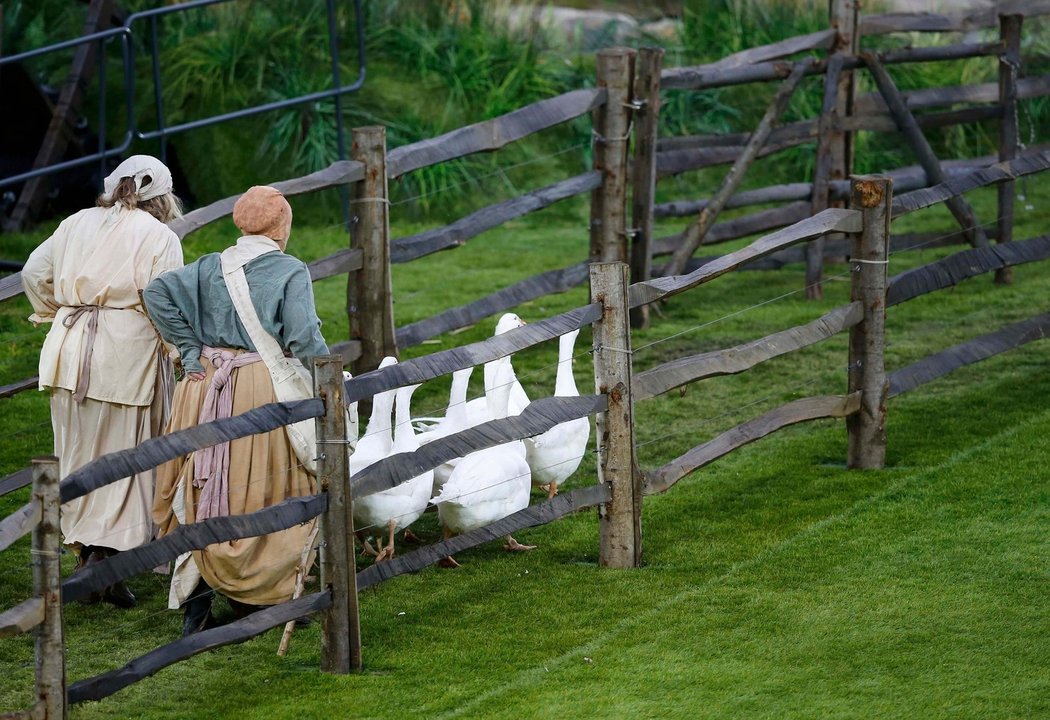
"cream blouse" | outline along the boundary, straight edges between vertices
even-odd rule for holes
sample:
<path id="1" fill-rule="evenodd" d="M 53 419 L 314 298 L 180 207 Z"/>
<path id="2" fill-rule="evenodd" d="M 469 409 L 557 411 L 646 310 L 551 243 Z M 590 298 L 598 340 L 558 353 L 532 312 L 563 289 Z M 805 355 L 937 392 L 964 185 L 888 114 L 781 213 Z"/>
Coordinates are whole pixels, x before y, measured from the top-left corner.
<path id="1" fill-rule="evenodd" d="M 152 402 L 162 343 L 144 311 L 139 294 L 154 277 L 183 265 L 182 249 L 177 235 L 145 211 L 117 208 L 91 208 L 78 212 L 62 222 L 53 235 L 32 252 L 22 271 L 22 285 L 35 311 L 30 321 L 53 323 L 42 348 L 39 365 L 39 389 L 60 388 L 75 391 L 82 376 L 81 365 L 90 354 L 86 397 L 108 402 L 144 406 Z M 91 316 L 97 312 L 97 326 L 93 348 L 87 348 Z M 99 306 L 99 310 L 81 310 L 82 306 Z"/>

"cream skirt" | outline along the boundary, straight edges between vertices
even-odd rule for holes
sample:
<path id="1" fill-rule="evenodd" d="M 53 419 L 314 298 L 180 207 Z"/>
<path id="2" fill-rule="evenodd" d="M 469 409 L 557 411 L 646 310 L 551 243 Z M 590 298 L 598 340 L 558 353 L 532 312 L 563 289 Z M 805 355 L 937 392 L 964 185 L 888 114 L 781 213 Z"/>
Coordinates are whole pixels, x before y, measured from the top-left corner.
<path id="1" fill-rule="evenodd" d="M 159 435 L 167 419 L 173 382 L 170 375 L 170 364 L 162 361 L 152 406 L 123 405 L 85 398 L 82 403 L 75 403 L 71 391 L 55 388 L 51 390 L 51 412 L 56 454 L 59 458 L 59 470 L 61 479 L 102 455 L 128 449 Z M 88 545 L 127 550 L 149 542 L 154 536 L 155 527 L 151 517 L 156 470 L 148 470 L 110 484 L 63 505 L 61 509 L 61 528 L 65 543 L 78 551 L 81 546 Z"/>

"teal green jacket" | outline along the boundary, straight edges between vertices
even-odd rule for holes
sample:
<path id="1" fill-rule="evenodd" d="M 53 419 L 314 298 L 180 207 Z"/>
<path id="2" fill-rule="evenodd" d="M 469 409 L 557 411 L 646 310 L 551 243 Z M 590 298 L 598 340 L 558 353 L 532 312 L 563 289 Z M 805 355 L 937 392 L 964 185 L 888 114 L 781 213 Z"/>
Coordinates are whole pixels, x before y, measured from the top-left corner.
<path id="1" fill-rule="evenodd" d="M 163 338 L 179 349 L 185 372 L 204 372 L 200 357 L 202 346 L 241 348 L 251 351 L 256 350 L 238 317 L 222 276 L 219 253 L 204 255 L 193 263 L 161 275 L 148 284 L 142 295 L 151 318 Z M 313 357 L 329 354 L 320 330 L 320 321 L 317 316 L 309 272 L 303 261 L 280 252 L 271 252 L 249 261 L 244 267 L 250 295 L 263 328 L 308 368 L 312 367 Z"/>

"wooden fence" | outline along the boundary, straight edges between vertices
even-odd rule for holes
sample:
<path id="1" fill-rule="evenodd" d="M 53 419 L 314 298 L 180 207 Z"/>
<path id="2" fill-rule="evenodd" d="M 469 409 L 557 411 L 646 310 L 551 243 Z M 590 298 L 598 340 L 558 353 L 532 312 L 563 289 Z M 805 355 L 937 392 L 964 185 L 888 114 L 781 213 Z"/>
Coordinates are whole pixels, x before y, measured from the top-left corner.
<path id="1" fill-rule="evenodd" d="M 206 650 L 241 641 L 310 613 L 323 612 L 321 667 L 341 674 L 362 668 L 357 591 L 407 572 L 419 571 L 446 556 L 527 527 L 544 524 L 582 508 L 600 505 L 600 565 L 632 568 L 641 561 L 643 497 L 667 491 L 687 475 L 731 451 L 792 424 L 825 417 L 847 418 L 849 467 L 880 468 L 885 457 L 887 400 L 962 366 L 1046 336 L 1050 314 L 1039 315 L 972 340 L 888 374 L 883 364 L 885 309 L 981 274 L 1050 257 L 1050 236 L 966 250 L 888 280 L 886 274 L 891 219 L 958 196 L 966 190 L 1009 181 L 1022 171 L 1050 167 L 1050 152 L 977 171 L 965 179 L 894 197 L 889 177 L 854 179 L 850 209 L 830 208 L 683 275 L 630 284 L 625 262 L 591 264 L 591 303 L 480 342 L 423 356 L 342 382 L 342 358 L 335 356 L 316 361 L 314 399 L 271 405 L 147 441 L 136 448 L 104 456 L 58 481 L 55 459 L 35 461 L 33 499 L 0 522 L 0 551 L 33 530 L 34 596 L 0 615 L 0 636 L 37 629 L 37 707 L 25 716 L 64 717 L 66 704 L 101 699 L 168 666 Z M 272 532 L 322 516 L 321 590 L 158 648 L 115 670 L 66 685 L 61 604 L 78 600 L 107 586 L 214 543 Z M 58 506 L 125 477 L 200 448 L 310 418 L 318 419 L 319 494 L 295 498 L 252 514 L 207 519 L 87 568 L 61 581 L 59 574 Z M 599 481 L 529 507 L 483 528 L 356 571 L 350 509 L 353 499 L 391 488 L 450 459 L 516 439 L 534 436 L 560 423 L 596 414 L 598 429 Z M 629 311 L 693 289 L 753 261 L 832 233 L 846 233 L 851 239 L 852 301 L 809 322 L 737 347 L 674 360 L 633 377 Z M 329 439 L 344 437 L 345 405 L 387 390 L 429 380 L 551 340 L 591 323 L 597 396 L 536 399 L 519 415 L 482 424 L 428 444 L 414 452 L 390 456 L 350 477 L 347 453 L 331 452 Z M 731 429 L 658 468 L 642 472 L 635 454 L 633 404 L 708 377 L 742 372 L 762 362 L 849 330 L 849 380 L 845 394 L 796 400 Z"/>
<path id="2" fill-rule="evenodd" d="M 250 637 L 311 612 L 323 612 L 322 668 L 345 673 L 361 666 L 356 591 L 521 528 L 542 524 L 584 507 L 600 506 L 600 563 L 621 568 L 637 565 L 642 545 L 640 518 L 644 496 L 665 492 L 685 476 L 735 449 L 794 423 L 825 417 L 847 417 L 850 467 L 879 467 L 885 452 L 886 400 L 955 369 L 1044 336 L 1050 317 L 1042 315 L 1005 327 L 888 374 L 882 363 L 884 309 L 985 272 L 1007 280 L 1009 267 L 1050 257 L 1050 236 L 1012 242 L 1010 199 L 1014 179 L 1050 168 L 1050 151 L 1016 152 L 1016 99 L 1048 94 L 1049 78 L 1017 78 L 1020 15 L 1050 13 L 1050 2 L 1019 3 L 1005 15 L 857 17 L 851 2 L 833 2 L 834 30 L 750 50 L 705 67 L 662 69 L 660 51 L 606 50 L 599 55 L 597 88 L 574 91 L 444 135 L 386 152 L 383 128 L 355 129 L 353 158 L 308 176 L 273 184 L 289 195 L 352 183 L 357 218 L 348 248 L 309 265 L 314 280 L 348 273 L 352 335 L 316 368 L 317 399 L 274 405 L 149 441 L 138 448 L 101 458 L 58 483 L 53 463 L 44 461 L 0 481 L 0 490 L 11 491 L 35 477 L 33 501 L 0 522 L 0 551 L 33 528 L 34 597 L 0 615 L 0 635 L 37 628 L 37 716 L 62 717 L 66 703 L 104 697 L 188 656 Z M 578 398 L 546 398 L 535 401 L 519 416 L 484 424 L 372 465 L 350 480 L 345 459 L 327 452 L 319 477 L 319 495 L 291 500 L 251 515 L 210 519 L 104 561 L 58 584 L 56 506 L 124 477 L 199 448 L 312 417 L 317 419 L 320 439 L 340 437 L 341 406 L 511 354 L 592 324 L 597 395 Z M 322 591 L 175 642 L 104 675 L 65 685 L 60 605 L 212 543 L 270 532 L 323 515 Z M 348 511 L 353 497 L 383 490 L 467 452 L 540 433 L 561 422 L 594 414 L 598 417 L 599 481 L 528 508 L 488 526 L 356 572 Z M 824 257 L 849 256 L 853 282 L 851 302 L 809 322 L 739 346 L 673 361 L 633 376 L 629 322 L 643 326 L 649 305 L 734 271 L 808 260 L 807 286 L 817 288 Z M 850 333 L 849 383 L 843 395 L 800 399 L 736 427 L 659 468 L 640 472 L 633 439 L 633 404 L 688 383 L 739 371 L 846 331 Z M 590 256 L 416 323 L 395 329 L 389 267 L 463 244 L 483 231 L 588 191 L 592 197 Z M 478 152 L 485 152 L 590 112 L 594 123 L 594 167 L 590 171 L 477 211 L 445 227 L 390 241 L 387 182 L 414 170 Z M 780 79 L 785 82 L 758 129 L 748 136 L 656 138 L 661 94 Z M 493 338 L 374 370 L 380 357 L 533 299 L 577 286 L 590 279 L 591 303 Z M 950 204 L 962 227 L 944 241 L 968 243 L 974 247 L 894 278 L 886 278 L 887 254 L 928 242 L 930 238 L 890 235 L 890 220 L 943 201 Z M 1001 69 L 999 84 L 898 92 L 881 66 L 897 63 L 998 55 Z M 903 131 L 923 164 L 876 178 L 847 181 L 850 139 L 861 131 Z M 1001 118 L 1000 157 L 942 164 L 923 144 L 923 128 Z M 858 36 L 899 31 L 989 28 L 1001 21 L 1002 41 L 868 55 L 859 52 Z M 755 158 L 820 138 L 813 181 L 739 192 L 740 181 Z M 655 184 L 676 173 L 727 163 L 733 165 L 713 198 L 655 205 Z M 775 128 L 781 108 L 802 76 L 825 75 L 823 114 L 815 120 Z M 962 193 L 993 184 L 1001 189 L 996 245 L 988 245 Z M 231 213 L 235 196 L 194 211 L 172 226 L 183 236 Z M 694 258 L 696 248 L 762 232 L 768 233 L 741 250 L 710 258 Z M 655 239 L 652 219 L 698 214 L 678 237 Z M 862 68 L 874 73 L 880 95 L 853 98 L 849 72 Z M 721 209 L 774 202 L 788 205 L 717 223 Z M 0 278 L 0 301 L 20 293 L 20 278 Z M 911 112 L 961 103 L 989 104 L 915 116 Z M 0 388 L 0 398 L 37 384 L 32 378 Z M 352 363 L 359 374 L 343 386 L 337 369 Z M 815 49 L 828 50 L 826 58 L 781 59 Z M 668 256 L 667 267 L 655 268 L 652 259 Z M 634 138 L 634 153 L 628 153 L 628 127 Z"/>

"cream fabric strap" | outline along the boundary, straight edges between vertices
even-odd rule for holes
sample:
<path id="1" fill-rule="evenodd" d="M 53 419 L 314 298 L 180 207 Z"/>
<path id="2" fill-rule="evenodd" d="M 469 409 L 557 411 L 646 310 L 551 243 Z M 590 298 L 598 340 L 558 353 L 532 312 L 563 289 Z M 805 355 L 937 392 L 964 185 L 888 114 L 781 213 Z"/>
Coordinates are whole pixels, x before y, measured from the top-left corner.
<path id="1" fill-rule="evenodd" d="M 236 246 L 227 249 L 220 255 L 223 277 L 238 315 L 256 350 L 262 358 L 270 374 L 276 399 L 280 402 L 303 400 L 313 396 L 313 386 L 309 373 L 297 359 L 286 357 L 278 342 L 263 328 L 251 299 L 243 267 L 250 259 L 279 249 L 271 239 L 260 236 L 247 236 L 241 238 Z M 292 448 L 299 461 L 310 474 L 316 473 L 317 440 L 314 420 L 310 419 L 284 426 Z"/>
<path id="2" fill-rule="evenodd" d="M 257 351 L 262 357 L 274 381 L 286 377 L 291 366 L 279 344 L 262 326 L 250 296 L 249 289 L 243 268 L 250 260 L 270 252 L 280 251 L 273 241 L 263 236 L 245 236 L 240 239 L 236 245 L 222 252 L 220 258 L 224 279 L 239 317 Z M 256 242 L 261 239 L 272 243 L 272 249 L 268 249 L 265 243 Z"/>

